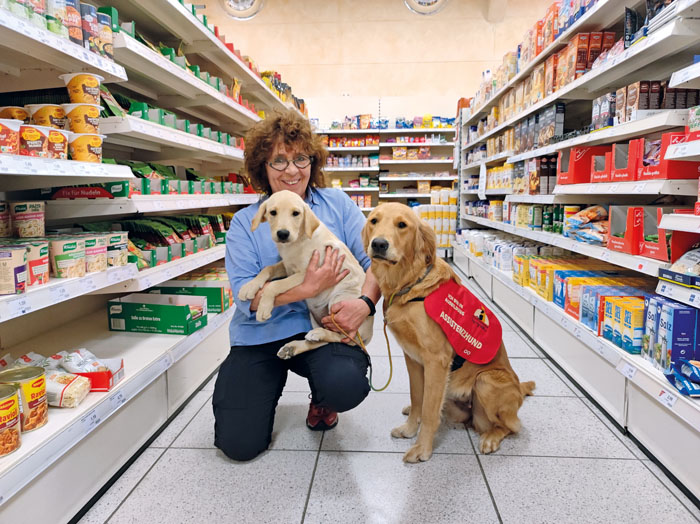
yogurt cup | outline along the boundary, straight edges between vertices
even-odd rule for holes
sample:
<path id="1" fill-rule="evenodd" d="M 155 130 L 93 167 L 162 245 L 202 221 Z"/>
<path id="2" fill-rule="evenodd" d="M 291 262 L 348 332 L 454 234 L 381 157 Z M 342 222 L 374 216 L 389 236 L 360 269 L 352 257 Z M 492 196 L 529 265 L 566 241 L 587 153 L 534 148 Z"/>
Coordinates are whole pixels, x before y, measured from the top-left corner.
<path id="1" fill-rule="evenodd" d="M 100 84 L 104 79 L 102 76 L 89 73 L 71 73 L 58 76 L 65 82 L 67 88 L 71 103 L 78 104 L 100 104 Z"/>
<path id="2" fill-rule="evenodd" d="M 94 104 L 62 104 L 62 107 L 65 112 L 68 123 L 69 131 L 76 133 L 88 133 L 99 134 L 99 129 L 101 106 Z"/>
<path id="3" fill-rule="evenodd" d="M 19 155 L 19 138 L 20 128 L 23 123 L 21 120 L 9 119 L 0 119 L 0 153 Z"/>
<path id="4" fill-rule="evenodd" d="M 22 124 L 20 128 L 20 155 L 43 158 L 48 158 L 48 139 L 49 133 L 52 128 L 42 126 L 27 124 Z"/>
<path id="5" fill-rule="evenodd" d="M 13 119 L 20 120 L 28 124 L 30 115 L 28 111 L 24 107 L 18 106 L 2 106 L 0 109 L 0 119 Z"/>
<path id="6" fill-rule="evenodd" d="M 55 129 L 51 128 L 49 132 L 48 147 L 49 158 L 64 160 L 68 159 L 69 142 L 71 136 L 71 132 L 61 129 Z"/>
<path id="7" fill-rule="evenodd" d="M 102 161 L 102 145 L 105 135 L 90 133 L 71 133 L 69 145 L 70 156 L 74 160 L 99 163 Z"/>
<path id="8" fill-rule="evenodd" d="M 58 129 L 65 129 L 66 125 L 66 116 L 64 108 L 57 104 L 29 104 L 24 107 L 29 111 L 32 122 L 37 125 L 52 127 Z"/>

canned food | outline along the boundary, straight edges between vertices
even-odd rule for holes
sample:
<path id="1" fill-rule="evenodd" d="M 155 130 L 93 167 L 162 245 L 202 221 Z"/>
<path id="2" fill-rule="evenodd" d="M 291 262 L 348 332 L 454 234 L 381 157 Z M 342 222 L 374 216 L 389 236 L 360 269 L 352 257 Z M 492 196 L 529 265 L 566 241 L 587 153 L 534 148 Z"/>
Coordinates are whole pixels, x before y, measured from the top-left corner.
<path id="1" fill-rule="evenodd" d="M 0 457 L 14 452 L 19 448 L 21 443 L 20 430 L 20 407 L 17 389 L 9 385 L 0 385 Z"/>
<path id="2" fill-rule="evenodd" d="M 98 18 L 98 48 L 101 55 L 113 60 L 113 37 L 111 16 L 108 14 L 98 12 L 97 16 Z"/>
<path id="3" fill-rule="evenodd" d="M 21 431 L 25 432 L 40 428 L 48 422 L 48 408 L 46 390 L 45 370 L 41 367 L 26 367 L 0 372 L 0 384 L 7 384 L 13 386 L 19 392 Z"/>

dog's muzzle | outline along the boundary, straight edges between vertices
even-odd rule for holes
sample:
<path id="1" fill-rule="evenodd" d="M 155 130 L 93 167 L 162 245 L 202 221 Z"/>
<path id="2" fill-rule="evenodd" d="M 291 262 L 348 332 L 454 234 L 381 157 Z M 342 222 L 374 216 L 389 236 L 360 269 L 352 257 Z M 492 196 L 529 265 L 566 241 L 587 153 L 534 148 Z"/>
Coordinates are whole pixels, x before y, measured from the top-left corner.
<path id="1" fill-rule="evenodd" d="M 281 229 L 276 232 L 277 237 L 280 242 L 285 242 L 289 239 L 290 233 L 287 229 Z"/>

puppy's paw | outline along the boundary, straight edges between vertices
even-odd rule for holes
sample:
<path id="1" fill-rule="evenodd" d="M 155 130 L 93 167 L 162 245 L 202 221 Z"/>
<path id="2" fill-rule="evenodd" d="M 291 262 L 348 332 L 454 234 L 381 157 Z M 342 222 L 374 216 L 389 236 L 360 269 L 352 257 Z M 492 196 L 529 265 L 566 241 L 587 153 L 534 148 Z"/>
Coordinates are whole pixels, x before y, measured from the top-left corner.
<path id="1" fill-rule="evenodd" d="M 416 443 L 416 444 L 409 449 L 405 454 L 402 460 L 407 463 L 416 463 L 426 461 L 430 459 L 432 455 L 432 447 Z"/>
<path id="2" fill-rule="evenodd" d="M 486 434 L 481 436 L 480 443 L 480 449 L 483 454 L 488 454 L 497 451 L 500 447 L 503 437 L 499 435 Z"/>
<path id="3" fill-rule="evenodd" d="M 264 322 L 270 318 L 274 305 L 274 299 L 266 301 L 264 297 L 260 302 L 256 314 L 256 318 L 258 322 Z"/>
<path id="4" fill-rule="evenodd" d="M 318 327 L 320 328 L 315 328 L 308 332 L 305 336 L 306 341 L 316 342 L 325 341 L 326 329 Z"/>
<path id="5" fill-rule="evenodd" d="M 300 341 L 292 341 L 283 346 L 278 352 L 277 356 L 281 359 L 287 360 L 292 358 L 297 352 L 298 346 Z"/>
<path id="6" fill-rule="evenodd" d="M 260 283 L 256 281 L 258 279 L 254 279 L 243 285 L 239 291 L 238 296 L 239 300 L 245 301 L 252 300 L 260 289 L 262 287 Z"/>
<path id="7" fill-rule="evenodd" d="M 411 405 L 407 405 L 409 406 L 405 406 L 402 410 L 402 414 L 407 416 L 410 415 L 411 409 Z"/>
<path id="8" fill-rule="evenodd" d="M 391 430 L 391 436 L 395 438 L 413 438 L 417 433 L 418 429 L 418 425 L 416 423 L 415 425 L 407 422 L 400 426 L 396 427 Z"/>

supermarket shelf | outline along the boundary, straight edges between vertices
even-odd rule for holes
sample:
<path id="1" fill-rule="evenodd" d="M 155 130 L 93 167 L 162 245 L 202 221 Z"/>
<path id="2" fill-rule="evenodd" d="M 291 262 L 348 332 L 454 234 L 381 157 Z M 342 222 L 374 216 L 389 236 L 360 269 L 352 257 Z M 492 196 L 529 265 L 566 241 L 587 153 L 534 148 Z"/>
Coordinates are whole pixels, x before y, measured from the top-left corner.
<path id="1" fill-rule="evenodd" d="M 128 264 L 127 266 L 115 267 L 110 267 L 107 271 L 89 274 L 84 277 L 74 278 L 51 278 L 47 284 L 31 287 L 26 293 L 19 295 L 5 295 L 0 297 L 0 323 L 71 299 L 137 277 L 138 271 L 135 264 Z"/>
<path id="2" fill-rule="evenodd" d="M 177 0 L 150 0 L 146 2 L 138 0 L 113 0 L 108 3 L 117 9 L 121 20 L 134 20 L 139 31 L 158 41 L 168 44 L 176 49 L 182 41 L 182 51 L 187 55 L 197 55 L 200 60 L 194 61 L 202 66 L 202 70 L 208 71 L 218 76 L 225 75 L 228 85 L 233 77 L 237 78 L 241 83 L 241 91 L 244 98 L 254 99 L 257 111 L 263 107 L 281 109 L 287 107 L 267 86 L 263 80 L 247 66 L 245 62 L 227 48 L 225 44 L 194 15 L 191 10 Z"/>
<path id="3" fill-rule="evenodd" d="M 672 159 L 686 161 L 692 161 L 696 162 L 700 161 L 700 140 L 694 140 L 689 142 L 674 144 L 670 145 L 667 150 L 666 157 L 668 159 Z"/>
<path id="4" fill-rule="evenodd" d="M 341 189 L 346 192 L 378 192 L 380 188 L 376 187 L 342 187 Z"/>
<path id="5" fill-rule="evenodd" d="M 362 147 L 326 147 L 327 151 L 332 152 L 348 153 L 361 152 L 379 152 L 379 146 L 364 146 Z"/>
<path id="6" fill-rule="evenodd" d="M 360 207 L 361 211 L 366 212 L 367 212 L 371 211 L 375 209 L 375 207 Z"/>
<path id="7" fill-rule="evenodd" d="M 22 434 L 22 445 L 17 451 L 0 461 L 0 506 L 8 500 L 65 454 L 140 392 L 168 370 L 173 364 L 193 350 L 208 337 L 226 325 L 233 316 L 234 307 L 219 315 L 209 315 L 207 326 L 189 336 L 114 332 L 109 331 L 106 309 L 64 325 L 12 348 L 11 353 L 16 357 L 30 350 L 36 351 L 40 348 L 48 348 L 46 354 L 56 347 L 56 341 L 60 340 L 63 347 L 87 347 L 100 358 L 124 358 L 125 377 L 112 391 L 105 393 L 91 393 L 78 407 L 71 409 L 49 408 L 49 422 L 38 430 Z"/>
<path id="8" fill-rule="evenodd" d="M 455 142 L 432 143 L 434 142 L 414 143 L 406 143 L 384 142 L 380 142 L 379 147 L 393 147 L 397 146 L 416 147 L 426 146 L 431 147 L 453 147 Z"/>
<path id="9" fill-rule="evenodd" d="M 380 134 L 410 134 L 433 133 L 455 133 L 455 127 L 451 127 L 449 128 L 418 128 L 402 129 L 396 128 L 382 129 L 378 130 Z"/>
<path id="10" fill-rule="evenodd" d="M 682 231 L 694 233 L 700 233 L 700 216 L 692 214 L 667 214 L 662 216 L 662 217 L 659 227 L 668 230 Z"/>
<path id="11" fill-rule="evenodd" d="M 669 87 L 673 88 L 700 89 L 700 63 L 695 63 L 672 74 L 669 84 Z"/>
<path id="12" fill-rule="evenodd" d="M 127 69 L 128 81 L 124 85 L 130 89 L 150 98 L 159 106 L 190 114 L 215 125 L 227 133 L 240 134 L 256 122 L 261 120 L 258 115 L 246 108 L 197 77 L 188 70 L 182 68 L 125 33 L 121 32 L 114 35 L 114 47 L 115 59 Z"/>
<path id="13" fill-rule="evenodd" d="M 476 122 L 488 114 L 489 110 L 497 104 L 500 97 L 517 83 L 525 78 L 537 65 L 542 63 L 553 53 L 566 46 L 573 36 L 580 32 L 599 31 L 612 26 L 624 17 L 624 6 L 620 6 L 619 2 L 615 0 L 599 0 L 596 4 L 549 45 L 533 60 L 522 68 L 505 86 L 498 91 L 487 101 L 464 120 L 463 125 L 467 126 Z M 627 3 L 627 7 L 635 7 L 644 4 L 639 0 Z"/>
<path id="14" fill-rule="evenodd" d="M 127 75 L 123 67 L 45 29 L 34 26 L 28 21 L 16 17 L 6 10 L 1 10 L 0 23 L 0 69 L 4 73 L 0 91 L 5 92 L 20 90 L 26 90 L 28 86 L 61 87 L 66 84 L 57 76 L 62 73 L 89 72 L 99 74 L 105 78 L 104 83 L 110 83 L 126 80 Z"/>
<path id="15" fill-rule="evenodd" d="M 469 164 L 467 164 L 461 169 L 464 171 L 472 169 L 480 169 L 481 165 L 484 164 L 488 167 L 504 163 L 513 152 L 503 152 Z"/>
<path id="16" fill-rule="evenodd" d="M 554 304 L 545 300 L 528 288 L 524 288 L 513 282 L 511 274 L 488 266 L 482 261 L 475 258 L 462 246 L 456 246 L 454 250 L 459 250 L 461 255 L 468 258 L 470 262 L 476 264 L 556 323 L 597 354 L 649 396 L 658 400 L 674 416 L 682 420 L 696 431 L 700 433 L 700 401 L 683 396 L 679 393 L 667 382 L 662 373 L 638 355 L 629 354 L 606 339 L 599 337 L 586 326 L 567 314 Z"/>
<path id="17" fill-rule="evenodd" d="M 332 167 L 328 166 L 323 168 L 323 171 L 328 172 L 360 172 L 364 173 L 375 172 L 379 172 L 379 166 L 369 167 Z"/>
<path id="18" fill-rule="evenodd" d="M 380 160 L 380 165 L 423 165 L 446 164 L 452 165 L 453 159 L 427 159 L 419 160 L 421 159 L 413 160 Z"/>
<path id="19" fill-rule="evenodd" d="M 317 129 L 314 133 L 321 135 L 354 135 L 359 134 L 370 135 L 374 135 L 379 134 L 380 130 L 378 129 Z"/>
<path id="20" fill-rule="evenodd" d="M 58 200 L 46 201 L 46 221 L 52 221 L 90 217 L 124 215 L 142 213 L 177 211 L 191 209 L 200 209 L 218 207 L 247 205 L 257 202 L 260 197 L 256 194 L 229 194 L 227 195 L 157 195 L 151 196 L 145 195 L 135 195 L 130 198 Z"/>
<path id="21" fill-rule="evenodd" d="M 567 184 L 554 186 L 554 195 L 579 195 L 587 194 L 610 195 L 696 195 L 698 190 L 697 185 L 697 180 L 649 180 L 647 181 L 619 182 L 603 183 L 577 184 Z"/>
<path id="22" fill-rule="evenodd" d="M 107 136 L 105 143 L 107 147 L 110 145 L 133 148 L 135 160 L 140 160 L 179 165 L 196 165 L 213 169 L 230 170 L 233 164 L 240 164 L 243 160 L 243 151 L 234 147 L 226 145 L 176 129 L 171 128 L 132 116 L 102 118 L 100 125 L 101 132 Z"/>
<path id="23" fill-rule="evenodd" d="M 460 194 L 466 195 L 464 194 L 473 195 L 471 194 L 476 195 L 478 194 L 478 189 L 473 189 L 475 190 L 462 190 L 461 189 Z"/>
<path id="24" fill-rule="evenodd" d="M 571 147 L 583 145 L 597 145 L 618 142 L 674 128 L 685 126 L 688 119 L 688 110 L 659 110 L 658 114 L 652 115 L 642 119 L 624 123 L 597 131 L 520 154 L 508 157 L 507 163 L 513 163 L 551 154 Z"/>
<path id="25" fill-rule="evenodd" d="M 25 156 L 2 154 L 0 158 L 0 186 L 3 191 L 11 191 L 83 184 L 99 183 L 131 179 L 135 177 L 127 166 L 122 166 L 107 164 L 38 158 Z"/>
<path id="26" fill-rule="evenodd" d="M 414 176 L 398 177 L 380 176 L 379 179 L 381 181 L 393 182 L 402 181 L 419 181 L 423 180 L 436 181 L 444 180 L 445 181 L 453 181 L 459 178 L 455 176 L 446 177 L 442 176 Z"/>
<path id="27" fill-rule="evenodd" d="M 629 48 L 600 67 L 587 73 L 535 104 L 465 146 L 468 149 L 484 142 L 489 138 L 512 126 L 519 121 L 559 100 L 572 99 L 590 99 L 609 88 L 628 83 L 636 78 L 654 76 L 660 78 L 674 71 L 679 61 L 684 59 L 680 52 L 700 40 L 700 20 L 690 19 L 677 19 L 662 27 L 657 31 Z"/>
<path id="28" fill-rule="evenodd" d="M 452 246 L 447 248 L 437 248 L 437 256 L 441 258 L 446 258 L 452 256 L 453 250 Z"/>
<path id="29" fill-rule="evenodd" d="M 403 193 L 380 193 L 379 196 L 380 199 L 406 198 L 430 198 L 431 196 L 430 194 L 422 193 L 414 193 L 407 192 Z"/>
<path id="30" fill-rule="evenodd" d="M 485 192 L 486 195 L 508 195 L 512 194 L 512 188 L 500 188 L 498 189 L 486 189 Z"/>
<path id="31" fill-rule="evenodd" d="M 663 281 L 659 281 L 657 285 L 656 292 L 658 294 L 693 307 L 700 308 L 700 292 L 699 290 L 684 286 Z"/>
<path id="32" fill-rule="evenodd" d="M 183 258 L 159 265 L 155 267 L 140 271 L 136 276 L 128 280 L 123 281 L 102 289 L 95 290 L 92 294 L 130 293 L 142 291 L 195 269 L 224 258 L 226 249 L 224 245 L 219 245 Z"/>
<path id="33" fill-rule="evenodd" d="M 508 194 L 505 199 L 506 202 L 522 203 L 543 204 L 554 204 L 556 196 L 551 194 L 545 195 L 536 195 L 514 194 Z"/>
<path id="34" fill-rule="evenodd" d="M 660 268 L 670 268 L 670 264 L 649 258 L 613 251 L 603 247 L 590 245 L 576 241 L 559 234 L 531 230 L 474 216 L 462 216 L 461 218 L 481 225 L 510 233 L 519 236 L 566 249 L 570 251 L 588 256 L 656 277 Z"/>

